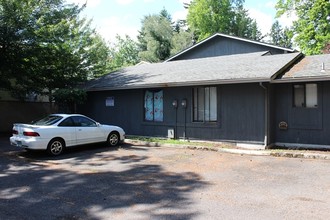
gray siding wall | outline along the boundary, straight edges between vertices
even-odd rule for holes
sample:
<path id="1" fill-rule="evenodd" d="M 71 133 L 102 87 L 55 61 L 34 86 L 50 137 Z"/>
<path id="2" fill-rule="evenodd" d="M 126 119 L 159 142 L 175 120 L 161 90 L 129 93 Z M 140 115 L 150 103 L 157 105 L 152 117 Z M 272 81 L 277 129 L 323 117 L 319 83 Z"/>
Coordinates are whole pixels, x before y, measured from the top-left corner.
<path id="1" fill-rule="evenodd" d="M 192 95 L 193 87 L 163 88 L 164 94 L 164 122 L 144 122 L 144 108 L 143 104 L 144 98 L 144 90 L 126 90 L 95 92 L 90 92 L 88 98 L 88 104 L 81 107 L 81 112 L 97 120 L 102 123 L 114 124 L 123 127 L 128 135 L 153 136 L 167 137 L 168 129 L 172 128 L 176 130 L 177 137 L 181 138 L 185 136 L 191 139 L 218 140 L 240 142 L 263 143 L 265 132 L 264 116 L 265 104 L 264 106 L 265 96 L 264 89 L 257 84 L 239 84 L 235 85 L 221 85 L 217 86 L 218 110 L 218 122 L 208 123 L 192 122 Z M 171 105 L 174 99 L 178 100 L 179 105 L 183 99 L 187 100 L 188 107 L 185 109 L 180 106 L 176 109 Z M 114 97 L 114 107 L 105 107 L 105 101 L 107 97 Z"/>
<path id="2" fill-rule="evenodd" d="M 257 52 L 264 51 L 271 51 L 272 54 L 280 54 L 285 52 L 279 49 L 247 42 L 242 41 L 228 38 L 216 37 L 206 42 L 175 58 L 172 60 L 181 60 L 201 58 L 218 56 L 227 55 L 247 53 Z"/>
<path id="3" fill-rule="evenodd" d="M 275 142 L 286 143 L 316 144 L 325 145 L 330 145 L 330 114 L 328 114 L 330 107 L 330 82 L 318 82 L 318 108 L 297 108 L 293 107 L 293 85 L 289 83 L 287 84 L 281 84 L 275 85 L 275 100 L 276 108 L 274 124 L 272 126 L 275 131 Z M 287 122 L 288 126 L 288 130 L 281 130 L 278 126 L 281 121 Z"/>

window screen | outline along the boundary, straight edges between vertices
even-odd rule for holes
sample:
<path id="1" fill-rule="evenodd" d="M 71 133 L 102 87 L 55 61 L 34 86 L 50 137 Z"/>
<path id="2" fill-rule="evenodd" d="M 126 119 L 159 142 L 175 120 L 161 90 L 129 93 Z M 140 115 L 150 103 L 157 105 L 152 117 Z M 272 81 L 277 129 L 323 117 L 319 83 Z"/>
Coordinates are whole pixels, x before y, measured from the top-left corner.
<path id="1" fill-rule="evenodd" d="M 198 122 L 209 121 L 217 121 L 217 91 L 216 87 L 199 87 L 193 89 L 193 93 L 194 98 L 193 109 L 194 116 L 193 117 L 194 121 L 200 121 Z"/>

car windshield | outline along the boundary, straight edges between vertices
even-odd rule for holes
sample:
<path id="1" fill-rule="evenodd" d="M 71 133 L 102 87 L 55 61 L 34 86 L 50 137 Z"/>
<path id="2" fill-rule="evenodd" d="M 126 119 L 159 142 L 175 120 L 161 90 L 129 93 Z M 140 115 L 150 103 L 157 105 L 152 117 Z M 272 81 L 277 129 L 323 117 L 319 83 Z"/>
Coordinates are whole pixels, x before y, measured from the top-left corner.
<path id="1" fill-rule="evenodd" d="M 62 119 L 63 117 L 56 115 L 50 115 L 46 117 L 36 121 L 32 122 L 33 125 L 52 125 Z"/>

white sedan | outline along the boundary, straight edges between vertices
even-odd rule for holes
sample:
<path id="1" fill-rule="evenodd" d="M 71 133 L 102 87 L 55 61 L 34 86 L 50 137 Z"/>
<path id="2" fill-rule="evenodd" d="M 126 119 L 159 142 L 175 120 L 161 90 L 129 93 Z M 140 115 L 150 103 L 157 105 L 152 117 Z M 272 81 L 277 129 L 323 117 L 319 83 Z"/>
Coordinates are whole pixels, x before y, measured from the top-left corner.
<path id="1" fill-rule="evenodd" d="M 107 125 L 103 125 L 83 115 L 77 114 L 52 114 L 42 119 L 29 124 L 22 124 L 16 123 L 13 127 L 13 136 L 9 138 L 11 145 L 17 146 L 22 148 L 34 150 L 47 150 L 48 153 L 55 156 L 61 154 L 66 147 L 101 142 L 106 142 L 111 146 L 115 146 L 119 143 L 124 141 L 125 137 L 125 133 L 123 129 L 117 126 Z"/>

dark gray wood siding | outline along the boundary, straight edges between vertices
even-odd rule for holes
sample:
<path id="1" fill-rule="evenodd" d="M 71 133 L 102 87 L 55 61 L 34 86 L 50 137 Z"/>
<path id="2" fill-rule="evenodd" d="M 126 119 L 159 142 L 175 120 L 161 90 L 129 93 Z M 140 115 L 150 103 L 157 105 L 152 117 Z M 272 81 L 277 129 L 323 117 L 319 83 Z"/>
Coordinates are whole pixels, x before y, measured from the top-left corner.
<path id="1" fill-rule="evenodd" d="M 125 90 L 94 92 L 89 92 L 87 105 L 81 107 L 81 112 L 97 120 L 102 123 L 114 124 L 123 127 L 128 135 L 152 136 L 167 137 L 168 133 L 168 129 L 172 128 L 176 130 L 177 137 L 181 138 L 185 135 L 189 139 L 218 140 L 238 142 L 263 143 L 265 132 L 265 96 L 264 89 L 256 83 L 251 84 L 221 85 L 217 85 L 217 95 L 218 105 L 217 122 L 193 122 L 192 105 L 193 87 L 163 88 L 164 94 L 164 122 L 148 122 L 144 121 L 144 90 Z M 188 107 L 185 109 L 180 106 L 176 109 L 171 104 L 175 98 L 180 104 L 183 99 L 187 100 Z M 114 107 L 105 107 L 105 101 L 107 97 L 114 97 Z"/>
<path id="2" fill-rule="evenodd" d="M 237 54 L 257 52 L 264 51 L 269 51 L 273 54 L 281 54 L 286 53 L 282 50 L 267 46 L 243 41 L 229 38 L 226 38 L 218 36 L 184 53 L 174 58 L 173 60 L 181 60 L 201 58 L 219 56 Z"/>
<path id="3" fill-rule="evenodd" d="M 318 82 L 318 108 L 299 108 L 293 107 L 293 84 L 290 83 L 286 84 L 275 84 L 275 102 L 276 108 L 274 124 L 272 126 L 275 131 L 275 142 L 286 143 L 314 144 L 323 145 L 330 145 L 330 114 L 327 112 L 330 107 L 330 82 Z M 289 125 L 287 130 L 280 129 L 278 125 L 281 121 L 285 122 Z"/>
<path id="4" fill-rule="evenodd" d="M 115 91 L 93 92 L 88 92 L 88 100 L 85 105 L 80 106 L 79 108 L 81 112 L 104 124 L 112 124 L 120 126 L 124 128 L 128 132 L 134 132 L 142 129 L 141 124 L 135 122 L 139 121 L 139 122 L 143 121 L 143 90 L 123 90 L 121 91 Z M 114 106 L 106 106 L 106 99 L 113 96 L 114 100 Z"/>

